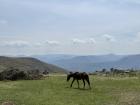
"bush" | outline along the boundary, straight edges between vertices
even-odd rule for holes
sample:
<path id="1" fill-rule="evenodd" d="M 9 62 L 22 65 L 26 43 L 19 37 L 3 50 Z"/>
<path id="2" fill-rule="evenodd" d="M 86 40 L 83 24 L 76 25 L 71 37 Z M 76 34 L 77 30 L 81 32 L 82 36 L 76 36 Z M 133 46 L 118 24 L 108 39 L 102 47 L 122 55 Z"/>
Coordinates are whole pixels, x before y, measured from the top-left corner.
<path id="1" fill-rule="evenodd" d="M 36 70 L 28 72 L 21 71 L 17 69 L 12 69 L 14 68 L 7 70 L 6 70 L 0 73 L 0 80 L 26 80 L 41 79 L 42 77 L 42 75 L 37 71 Z"/>
<path id="2" fill-rule="evenodd" d="M 17 69 L 13 69 L 9 70 L 6 70 L 0 73 L 0 80 L 16 80 L 27 79 L 27 75 L 24 71 L 20 71 Z"/>

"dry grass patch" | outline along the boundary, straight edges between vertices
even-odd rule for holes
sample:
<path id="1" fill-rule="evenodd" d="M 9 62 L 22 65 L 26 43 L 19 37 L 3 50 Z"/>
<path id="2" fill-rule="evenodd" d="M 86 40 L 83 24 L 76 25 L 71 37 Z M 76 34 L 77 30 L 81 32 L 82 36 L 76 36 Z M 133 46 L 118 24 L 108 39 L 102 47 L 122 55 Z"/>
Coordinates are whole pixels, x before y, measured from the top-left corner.
<path id="1" fill-rule="evenodd" d="M 14 82 L 9 82 L 11 81 L 7 82 L 9 81 L 5 82 L 0 82 L 0 89 L 5 89 L 16 88 L 16 85 L 19 83 L 12 81 Z"/>
<path id="2" fill-rule="evenodd" d="M 12 102 L 4 102 L 0 105 L 16 105 Z"/>
<path id="3" fill-rule="evenodd" d="M 121 98 L 119 98 L 120 100 L 118 104 L 119 105 L 140 105 L 140 93 L 134 92 L 126 92 L 124 93 L 125 92 L 121 93 L 119 97 Z"/>

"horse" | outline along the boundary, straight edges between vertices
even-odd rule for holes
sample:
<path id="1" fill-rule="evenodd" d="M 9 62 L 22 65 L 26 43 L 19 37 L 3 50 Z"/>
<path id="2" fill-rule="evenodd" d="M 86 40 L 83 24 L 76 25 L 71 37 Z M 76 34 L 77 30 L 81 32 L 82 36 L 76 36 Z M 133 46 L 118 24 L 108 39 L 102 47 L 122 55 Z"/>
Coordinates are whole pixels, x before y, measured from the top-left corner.
<path id="1" fill-rule="evenodd" d="M 74 73 L 70 72 L 67 76 L 67 81 L 69 81 L 71 77 L 72 78 L 73 78 L 72 82 L 70 86 L 71 88 L 75 80 L 77 80 L 78 86 L 79 89 L 79 80 L 82 80 L 84 84 L 84 87 L 82 88 L 85 88 L 85 80 L 86 80 L 89 86 L 89 89 L 91 89 L 89 78 L 88 74 L 84 72 L 81 73 L 77 72 Z"/>

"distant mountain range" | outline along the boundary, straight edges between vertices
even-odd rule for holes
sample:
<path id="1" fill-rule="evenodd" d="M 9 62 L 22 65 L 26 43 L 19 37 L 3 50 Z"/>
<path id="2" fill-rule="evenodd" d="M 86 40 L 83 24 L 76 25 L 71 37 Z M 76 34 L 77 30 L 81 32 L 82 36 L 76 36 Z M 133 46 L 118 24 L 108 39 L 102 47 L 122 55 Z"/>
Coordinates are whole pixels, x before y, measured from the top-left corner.
<path id="1" fill-rule="evenodd" d="M 47 62 L 52 63 L 58 60 L 69 59 L 74 58 L 72 57 L 76 57 L 76 55 L 72 55 L 60 54 L 50 54 L 48 55 L 35 55 L 31 56 L 41 60 L 42 61 L 43 61 Z"/>
<path id="2" fill-rule="evenodd" d="M 54 64 L 58 66 L 62 67 L 71 71 L 89 71 L 87 72 L 98 70 L 102 70 L 104 68 L 109 69 L 113 67 L 113 68 L 128 69 L 132 69 L 130 68 L 136 69 L 140 69 L 140 54 L 134 55 L 117 55 L 113 54 L 103 55 L 90 55 L 84 56 L 70 55 L 66 55 L 60 54 L 62 55 L 56 54 L 58 55 L 49 55 L 33 56 L 43 61 L 48 62 L 52 64 Z"/>
<path id="3" fill-rule="evenodd" d="M 0 71 L 6 70 L 7 69 L 11 67 L 25 71 L 35 70 L 39 69 L 37 70 L 42 71 L 47 70 L 49 72 L 64 72 L 62 73 L 66 72 L 66 70 L 60 67 L 50 64 L 46 63 L 35 58 L 29 57 L 10 57 L 0 56 Z"/>

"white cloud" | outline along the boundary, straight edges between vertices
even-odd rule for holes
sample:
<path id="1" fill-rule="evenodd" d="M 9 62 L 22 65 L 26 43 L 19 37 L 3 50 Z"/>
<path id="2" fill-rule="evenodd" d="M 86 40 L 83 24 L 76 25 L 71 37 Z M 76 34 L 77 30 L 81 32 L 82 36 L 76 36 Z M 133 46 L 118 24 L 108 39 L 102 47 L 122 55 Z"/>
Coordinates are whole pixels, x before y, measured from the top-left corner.
<path id="1" fill-rule="evenodd" d="M 85 44 L 87 42 L 85 40 L 77 39 L 79 38 L 76 38 L 72 39 L 73 44 Z"/>
<path id="2" fill-rule="evenodd" d="M 33 46 L 41 47 L 45 44 L 38 42 L 32 45 L 35 45 Z"/>
<path id="3" fill-rule="evenodd" d="M 114 37 L 108 34 L 104 34 L 103 37 L 104 38 L 106 38 L 104 39 L 110 42 L 115 42 L 116 40 Z"/>
<path id="4" fill-rule="evenodd" d="M 26 47 L 30 47 L 31 49 L 35 47 L 43 47 L 41 48 L 46 47 L 46 45 L 49 45 L 56 46 L 60 44 L 60 42 L 58 41 L 52 40 L 48 41 L 50 40 L 42 42 L 31 42 L 20 40 L 14 40 L 12 41 L 1 41 L 0 44 L 1 47 L 10 47 L 15 48 L 19 47 L 17 48 L 22 47 L 20 48 Z"/>
<path id="5" fill-rule="evenodd" d="M 94 38 L 90 38 L 88 39 L 89 43 L 91 43 L 95 44 L 96 42 Z"/>
<path id="6" fill-rule="evenodd" d="M 140 42 L 140 32 L 138 32 L 135 37 L 134 40 L 134 42 Z"/>
<path id="7" fill-rule="evenodd" d="M 14 48 L 19 47 L 26 47 L 30 46 L 30 43 L 26 41 L 18 40 L 14 41 L 6 41 L 2 43 L 1 42 L 1 46 L 10 47 L 16 47 Z"/>
<path id="8" fill-rule="evenodd" d="M 47 40 L 45 43 L 49 45 L 59 45 L 61 43 L 59 41 L 53 40 Z"/>
<path id="9" fill-rule="evenodd" d="M 95 44 L 96 42 L 94 38 L 81 39 L 75 38 L 76 39 L 72 39 L 73 44 Z"/>
<path id="10" fill-rule="evenodd" d="M 40 42 L 32 43 L 32 46 L 35 47 L 46 47 L 46 45 L 56 46 L 60 45 L 60 42 L 55 40 L 46 40 L 48 41 Z"/>
<path id="11" fill-rule="evenodd" d="M 4 25 L 8 23 L 8 21 L 6 20 L 1 20 L 0 18 L 0 24 Z"/>
<path id="12" fill-rule="evenodd" d="M 136 37 L 140 39 L 140 33 L 139 31 L 136 35 Z"/>

